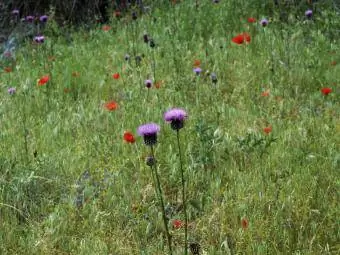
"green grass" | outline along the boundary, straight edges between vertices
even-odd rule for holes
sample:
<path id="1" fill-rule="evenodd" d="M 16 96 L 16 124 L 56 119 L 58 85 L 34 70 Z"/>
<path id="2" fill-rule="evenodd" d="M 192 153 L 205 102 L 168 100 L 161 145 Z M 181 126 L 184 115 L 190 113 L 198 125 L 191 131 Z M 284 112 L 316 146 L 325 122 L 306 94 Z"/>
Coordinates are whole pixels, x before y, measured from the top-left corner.
<path id="1" fill-rule="evenodd" d="M 80 28 L 67 36 L 50 21 L 45 32 L 47 39 L 42 46 L 28 42 L 17 51 L 12 73 L 0 72 L 1 99 L 0 116 L 0 254 L 167 254 L 163 223 L 150 169 L 144 162 L 150 150 L 135 133 L 139 125 L 149 122 L 158 123 L 161 127 L 155 152 L 165 203 L 174 210 L 169 222 L 175 254 L 183 254 L 184 228 L 174 229 L 171 223 L 175 218 L 184 221 L 181 196 L 181 173 L 178 158 L 176 134 L 163 119 L 164 112 L 171 107 L 183 107 L 188 113 L 188 119 L 180 132 L 187 186 L 189 242 L 198 242 L 202 248 L 200 254 L 339 254 L 339 184 L 340 142 L 339 99 L 340 65 L 331 65 L 332 61 L 339 62 L 339 15 L 332 9 L 318 4 L 312 21 L 304 18 L 304 5 L 284 23 L 280 21 L 278 11 L 270 6 L 271 0 L 262 6 L 255 1 L 222 1 L 218 5 L 204 0 L 197 10 L 193 1 L 184 1 L 177 5 L 153 7 L 151 13 L 140 16 L 134 23 L 128 15 L 120 20 L 113 19 L 107 33 L 99 26 L 89 31 Z M 248 32 L 251 36 L 250 44 L 236 45 L 230 40 L 241 32 Z M 265 29 L 257 23 L 248 24 L 247 17 L 270 18 L 270 24 Z M 145 89 L 144 82 L 147 78 L 162 82 L 160 88 Z M 125 143 L 122 136 L 127 129 L 137 136 L 134 144 Z M 194 59 L 200 59 L 203 72 L 197 77 L 192 71 Z M 144 31 L 156 41 L 154 50 L 143 42 Z M 110 113 L 102 105 L 111 100 L 117 101 L 118 108 Z M 43 86 L 37 86 L 37 80 L 48 73 L 51 79 Z M 206 71 L 217 73 L 218 83 L 214 85 Z M 137 68 L 133 54 L 145 55 Z M 333 89 L 327 97 L 319 91 L 326 86 Z M 8 87 L 16 87 L 16 95 L 7 94 Z M 242 218 L 249 222 L 248 228 L 242 228 Z M 272 126 L 270 134 L 264 134 L 263 128 Z M 118 80 L 111 78 L 115 72 L 121 73 Z M 130 62 L 123 59 L 127 52 L 131 57 Z M 271 17 L 265 10 L 274 10 Z M 77 197 L 82 206 L 76 206 Z M 269 96 L 260 95 L 268 90 Z"/>

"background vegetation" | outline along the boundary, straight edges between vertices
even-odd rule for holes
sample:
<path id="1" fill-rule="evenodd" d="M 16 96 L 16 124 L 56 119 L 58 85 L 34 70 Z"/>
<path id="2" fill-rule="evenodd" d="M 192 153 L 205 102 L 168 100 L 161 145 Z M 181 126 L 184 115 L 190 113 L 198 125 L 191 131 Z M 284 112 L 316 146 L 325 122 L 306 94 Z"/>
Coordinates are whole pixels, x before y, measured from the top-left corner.
<path id="1" fill-rule="evenodd" d="M 183 107 L 189 114 L 181 133 L 181 142 L 188 190 L 189 242 L 201 245 L 200 254 L 339 254 L 339 170 L 340 166 L 339 139 L 340 126 L 339 115 L 339 12 L 333 1 L 320 1 L 315 4 L 301 1 L 287 12 L 282 5 L 276 6 L 273 1 L 222 1 L 163 1 L 149 6 L 144 14 L 137 13 L 135 20 L 130 12 L 118 17 L 113 14 L 109 23 L 104 26 L 97 24 L 90 31 L 80 26 L 66 29 L 59 27 L 52 14 L 43 31 L 45 42 L 37 45 L 29 36 L 23 45 L 15 51 L 15 57 L 1 62 L 0 83 L 0 254 L 167 254 L 166 244 L 159 205 L 155 195 L 150 169 L 144 162 L 150 152 L 136 132 L 138 125 L 156 121 L 161 127 L 155 154 L 176 254 L 182 254 L 184 232 L 182 224 L 183 216 L 179 166 L 175 134 L 163 119 L 164 112 L 171 107 Z M 234 43 L 232 38 L 246 32 L 250 37 L 250 42 Z M 125 131 L 131 131 L 136 140 L 133 144 L 123 139 Z M 311 19 L 304 16 L 307 9 L 314 10 Z M 154 82 L 150 89 L 144 85 L 146 78 Z M 203 71 L 198 75 L 192 70 L 199 66 Z M 263 27 L 260 22 L 264 18 L 268 19 L 268 25 Z M 211 78 L 212 73 L 216 74 L 217 84 Z M 253 24 L 247 20 L 252 17 L 257 20 Z M 132 6 L 131 12 L 139 7 Z"/>

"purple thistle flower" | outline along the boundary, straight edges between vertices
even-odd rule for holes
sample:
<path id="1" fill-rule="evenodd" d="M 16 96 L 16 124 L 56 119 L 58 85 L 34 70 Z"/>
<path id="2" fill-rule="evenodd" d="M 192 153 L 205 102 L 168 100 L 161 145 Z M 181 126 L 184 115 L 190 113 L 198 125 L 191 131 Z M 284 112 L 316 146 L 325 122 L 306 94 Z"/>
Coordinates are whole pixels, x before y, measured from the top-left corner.
<path id="1" fill-rule="evenodd" d="M 45 37 L 43 36 L 35 36 L 34 39 L 35 42 L 39 44 L 43 43 L 45 39 Z"/>
<path id="2" fill-rule="evenodd" d="M 149 42 L 150 47 L 153 48 L 156 46 L 154 40 L 152 39 L 150 39 Z"/>
<path id="3" fill-rule="evenodd" d="M 16 88 L 12 87 L 10 87 L 9 89 L 8 87 L 8 92 L 10 95 L 14 95 L 16 92 Z"/>
<path id="4" fill-rule="evenodd" d="M 148 43 L 149 41 L 149 36 L 146 34 L 144 34 L 143 37 L 144 43 Z"/>
<path id="5" fill-rule="evenodd" d="M 199 67 L 194 68 L 193 71 L 197 74 L 195 75 L 199 75 L 202 71 L 203 70 Z"/>
<path id="6" fill-rule="evenodd" d="M 39 22 L 46 23 L 48 19 L 48 16 L 46 15 L 42 15 L 44 16 L 40 16 L 39 20 L 41 21 Z"/>
<path id="7" fill-rule="evenodd" d="M 180 108 L 174 108 L 164 113 L 164 120 L 171 123 L 171 128 L 174 130 L 178 130 L 184 127 L 184 121 L 187 117 L 187 115 L 186 111 Z"/>
<path id="8" fill-rule="evenodd" d="M 12 12 L 12 15 L 18 16 L 19 14 L 19 10 L 18 9 L 14 9 Z"/>
<path id="9" fill-rule="evenodd" d="M 142 57 L 138 55 L 135 57 L 136 64 L 139 65 L 141 62 L 142 61 Z"/>
<path id="10" fill-rule="evenodd" d="M 305 15 L 307 18 L 311 18 L 313 14 L 313 11 L 310 9 L 309 9 L 305 11 Z"/>
<path id="11" fill-rule="evenodd" d="M 211 73 L 211 79 L 213 83 L 217 83 L 218 79 L 217 81 L 217 77 L 216 73 L 212 72 L 214 73 Z"/>
<path id="12" fill-rule="evenodd" d="M 131 15 L 133 20 L 137 20 L 137 13 L 136 12 L 132 12 L 132 14 Z"/>
<path id="13" fill-rule="evenodd" d="M 154 157 L 152 156 L 147 156 L 145 160 L 147 165 L 151 167 L 156 163 L 156 161 Z"/>
<path id="14" fill-rule="evenodd" d="M 151 88 L 152 84 L 152 80 L 148 79 L 146 81 L 145 79 L 145 83 L 144 81 L 146 87 L 149 88 Z"/>
<path id="15" fill-rule="evenodd" d="M 148 123 L 138 127 L 137 132 L 140 136 L 143 136 L 145 144 L 149 146 L 155 145 L 157 142 L 157 134 L 160 130 L 160 126 L 154 123 Z"/>
<path id="16" fill-rule="evenodd" d="M 25 20 L 28 22 L 32 23 L 34 20 L 34 16 L 28 15 L 30 16 L 26 16 Z"/>
<path id="17" fill-rule="evenodd" d="M 260 24 L 264 27 L 266 27 L 268 25 L 269 21 L 265 18 L 263 18 L 260 22 Z"/>

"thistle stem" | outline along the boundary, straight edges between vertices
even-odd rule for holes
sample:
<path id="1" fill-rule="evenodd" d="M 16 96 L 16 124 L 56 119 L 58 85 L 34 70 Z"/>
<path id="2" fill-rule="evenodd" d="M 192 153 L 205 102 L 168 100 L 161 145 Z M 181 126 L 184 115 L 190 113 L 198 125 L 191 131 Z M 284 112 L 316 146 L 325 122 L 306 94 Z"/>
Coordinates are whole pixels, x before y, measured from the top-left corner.
<path id="1" fill-rule="evenodd" d="M 165 229 L 168 242 L 169 254 L 172 255 L 172 254 L 171 236 L 169 232 L 167 220 L 165 210 L 163 198 L 163 195 L 160 183 L 159 177 L 157 171 L 157 167 L 156 169 L 155 164 L 154 164 L 150 167 L 154 170 L 154 174 L 156 178 L 156 184 L 158 191 L 159 200 L 161 204 L 161 207 L 163 219 Z M 151 154 L 154 159 L 154 150 L 152 145 L 151 148 Z"/>
<path id="2" fill-rule="evenodd" d="M 187 255 L 188 239 L 188 219 L 186 203 L 185 183 L 185 182 L 183 166 L 181 149 L 180 144 L 179 129 L 177 129 L 177 141 L 179 154 L 180 166 L 181 173 L 182 189 L 182 194 L 183 206 L 185 223 L 184 227 L 185 231 L 185 239 L 184 250 L 184 254 Z"/>

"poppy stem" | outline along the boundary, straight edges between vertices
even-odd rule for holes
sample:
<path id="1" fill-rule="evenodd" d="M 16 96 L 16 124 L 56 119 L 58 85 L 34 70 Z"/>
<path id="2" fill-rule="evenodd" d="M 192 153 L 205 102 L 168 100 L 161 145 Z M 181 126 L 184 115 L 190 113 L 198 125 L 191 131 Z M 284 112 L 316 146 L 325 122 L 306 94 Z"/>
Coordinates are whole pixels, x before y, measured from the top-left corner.
<path id="1" fill-rule="evenodd" d="M 160 201 L 163 219 L 163 221 L 166 233 L 168 243 L 169 253 L 171 255 L 172 255 L 172 251 L 171 236 L 169 232 L 167 219 L 165 209 L 163 198 L 163 194 L 162 191 L 158 174 L 157 169 L 155 166 L 155 164 L 151 165 L 151 167 L 154 171 L 153 170 L 155 177 L 156 181 L 156 185 L 158 190 L 159 201 Z M 154 151 L 153 146 L 149 146 L 151 147 L 151 154 L 154 159 Z"/>
<path id="2" fill-rule="evenodd" d="M 188 220 L 187 209 L 186 204 L 187 206 L 186 199 L 185 186 L 185 182 L 183 166 L 182 154 L 181 150 L 180 143 L 179 129 L 177 129 L 177 141 L 179 154 L 180 166 L 181 174 L 182 190 L 182 194 L 183 206 L 185 223 L 184 227 L 185 231 L 185 236 L 184 253 L 185 255 L 189 254 L 187 253 L 188 241 Z"/>

